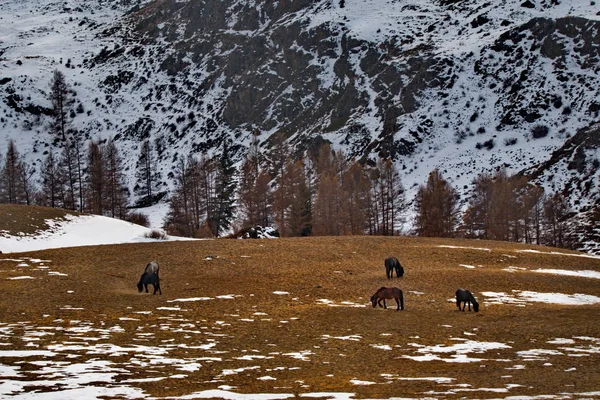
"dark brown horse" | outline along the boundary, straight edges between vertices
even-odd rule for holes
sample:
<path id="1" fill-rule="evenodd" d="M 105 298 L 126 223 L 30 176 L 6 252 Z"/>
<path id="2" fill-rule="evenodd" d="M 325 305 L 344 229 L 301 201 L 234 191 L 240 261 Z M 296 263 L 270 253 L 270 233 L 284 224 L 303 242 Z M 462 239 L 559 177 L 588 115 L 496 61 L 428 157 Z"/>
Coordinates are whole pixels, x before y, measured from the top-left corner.
<path id="1" fill-rule="evenodd" d="M 479 309 L 479 305 L 473 295 L 469 290 L 462 289 L 458 288 L 456 292 L 456 304 L 459 310 L 464 311 L 466 306 L 468 305 L 468 311 L 471 311 L 471 303 L 473 306 L 473 310 L 478 313 Z M 461 303 L 465 303 L 462 306 L 461 310 Z"/>
<path id="2" fill-rule="evenodd" d="M 370 300 L 374 309 L 378 305 L 383 308 L 387 308 L 385 300 L 388 299 L 394 299 L 397 304 L 397 310 L 404 309 L 403 291 L 396 287 L 389 288 L 385 287 L 381 287 L 376 293 L 371 296 Z M 381 303 L 383 300 L 383 306 Z"/>
<path id="3" fill-rule="evenodd" d="M 386 259 L 385 259 L 384 263 L 386 271 L 386 274 L 388 279 L 392 279 L 393 277 L 394 270 L 396 271 L 396 275 L 398 278 L 403 276 L 404 274 L 404 270 L 399 261 L 396 257 L 390 257 Z"/>
<path id="4" fill-rule="evenodd" d="M 145 293 L 148 293 L 148 285 L 150 284 L 154 286 L 154 290 L 153 295 L 158 291 L 161 296 L 162 292 L 160 286 L 160 281 L 159 277 L 157 273 L 150 273 L 144 272 L 141 276 L 139 281 L 137 285 L 139 292 L 142 292 L 145 287 Z"/>
<path id="5" fill-rule="evenodd" d="M 151 284 L 154 286 L 154 290 L 153 294 L 156 294 L 157 290 L 160 294 L 162 294 L 160 286 L 159 271 L 159 265 L 157 261 L 152 261 L 146 265 L 144 272 L 141 276 L 139 281 L 137 285 L 139 292 L 143 292 L 144 287 L 147 294 L 148 292 L 148 285 Z"/>

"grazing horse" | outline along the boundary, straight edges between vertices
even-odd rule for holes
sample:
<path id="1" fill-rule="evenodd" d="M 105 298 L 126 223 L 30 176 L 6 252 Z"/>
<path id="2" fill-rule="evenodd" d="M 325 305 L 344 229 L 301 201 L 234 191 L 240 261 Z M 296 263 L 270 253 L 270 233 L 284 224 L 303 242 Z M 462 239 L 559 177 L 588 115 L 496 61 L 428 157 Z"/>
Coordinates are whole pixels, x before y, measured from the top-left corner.
<path id="1" fill-rule="evenodd" d="M 159 269 L 159 265 L 157 261 L 152 261 L 146 265 L 144 273 L 154 273 L 158 275 Z"/>
<path id="2" fill-rule="evenodd" d="M 466 306 L 468 305 L 468 311 L 471 311 L 471 303 L 475 312 L 479 312 L 479 305 L 475 298 L 469 290 L 459 289 L 456 292 L 456 304 L 459 310 L 464 311 Z M 462 306 L 461 310 L 461 303 L 465 303 Z"/>
<path id="3" fill-rule="evenodd" d="M 370 300 L 374 309 L 378 305 L 383 308 L 387 308 L 385 300 L 388 299 L 394 299 L 397 304 L 397 311 L 401 309 L 404 310 L 403 291 L 396 287 L 389 288 L 385 287 L 381 287 L 376 293 L 371 296 Z M 383 307 L 381 302 L 383 301 Z"/>
<path id="4" fill-rule="evenodd" d="M 157 273 L 150 273 L 144 272 L 141 276 L 137 286 L 139 292 L 143 292 L 142 291 L 144 287 L 147 294 L 148 292 L 148 285 L 151 284 L 154 286 L 154 290 L 153 295 L 158 291 L 161 296 L 162 292 L 160 286 L 160 282 L 159 277 Z"/>
<path id="5" fill-rule="evenodd" d="M 404 270 L 399 261 L 396 257 L 390 257 L 385 260 L 384 265 L 385 265 L 386 273 L 388 279 L 392 279 L 394 270 L 396 271 L 396 276 L 401 278 L 404 274 Z"/>

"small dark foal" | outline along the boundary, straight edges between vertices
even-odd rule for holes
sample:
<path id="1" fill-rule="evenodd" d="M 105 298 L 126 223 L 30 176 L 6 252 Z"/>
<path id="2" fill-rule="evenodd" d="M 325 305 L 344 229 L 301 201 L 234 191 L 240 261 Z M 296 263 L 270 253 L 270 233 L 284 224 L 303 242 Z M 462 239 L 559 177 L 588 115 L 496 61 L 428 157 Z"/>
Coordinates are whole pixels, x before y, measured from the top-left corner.
<path id="1" fill-rule="evenodd" d="M 475 298 L 469 290 L 459 289 L 456 292 L 456 304 L 459 310 L 464 311 L 466 306 L 468 305 L 468 311 L 471 311 L 471 303 L 473 306 L 473 310 L 477 313 L 479 310 L 479 305 Z M 461 303 L 465 303 L 462 305 L 462 309 L 461 307 Z"/>
<path id="2" fill-rule="evenodd" d="M 388 279 L 392 279 L 393 277 L 394 269 L 396 272 L 396 276 L 399 278 L 403 276 L 404 274 L 404 269 L 401 265 L 399 261 L 396 257 L 390 257 L 386 259 L 385 259 L 384 263 L 386 271 L 386 275 Z"/>

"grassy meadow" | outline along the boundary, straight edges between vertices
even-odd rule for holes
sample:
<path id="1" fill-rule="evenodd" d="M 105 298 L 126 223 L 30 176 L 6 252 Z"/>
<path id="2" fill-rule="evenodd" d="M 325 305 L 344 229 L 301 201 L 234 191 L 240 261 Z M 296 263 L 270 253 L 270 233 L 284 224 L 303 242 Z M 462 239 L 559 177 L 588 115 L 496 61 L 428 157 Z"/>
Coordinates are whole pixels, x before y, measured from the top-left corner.
<path id="1" fill-rule="evenodd" d="M 266 394 L 328 396 L 323 393 L 351 393 L 357 398 L 486 398 L 549 395 L 559 398 L 600 397 L 600 304 L 574 305 L 530 301 L 494 303 L 481 293 L 502 291 L 507 297 L 523 292 L 600 295 L 599 278 L 539 273 L 537 269 L 600 272 L 600 259 L 569 251 L 499 242 L 363 236 L 359 237 L 319 237 L 264 240 L 238 240 L 228 239 L 93 246 L 0 255 L 0 369 L 24 396 L 91 386 L 109 397 L 143 397 L 164 398 L 225 397 L 224 393 L 257 395 Z M 372 308 L 368 299 L 380 286 L 397 286 L 404 292 L 405 311 L 396 311 L 394 301 L 388 301 L 388 309 Z M 147 261 L 159 261 L 162 295 L 138 293 L 136 284 Z M 481 304 L 479 313 L 458 311 L 452 299 L 458 287 L 470 289 Z M 382 262 L 390 255 L 399 257 L 406 275 L 389 281 Z M 0 396 L 13 393 L 0 387 Z"/>

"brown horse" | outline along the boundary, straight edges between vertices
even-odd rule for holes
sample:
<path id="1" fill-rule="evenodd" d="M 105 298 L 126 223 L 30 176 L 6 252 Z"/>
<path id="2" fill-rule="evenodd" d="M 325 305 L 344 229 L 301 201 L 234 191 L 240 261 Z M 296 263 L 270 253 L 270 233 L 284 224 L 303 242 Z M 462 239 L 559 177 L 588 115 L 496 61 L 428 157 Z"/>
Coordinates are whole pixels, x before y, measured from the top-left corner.
<path id="1" fill-rule="evenodd" d="M 404 310 L 403 291 L 396 287 L 389 288 L 385 287 L 381 287 L 376 293 L 371 296 L 370 300 L 374 309 L 378 305 L 383 308 L 387 308 L 385 300 L 388 299 L 394 299 L 397 304 L 397 311 L 401 309 Z M 383 307 L 381 302 L 383 301 Z"/>

